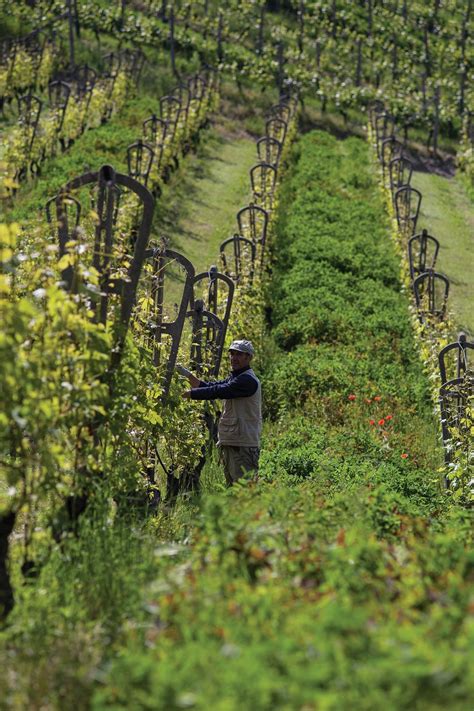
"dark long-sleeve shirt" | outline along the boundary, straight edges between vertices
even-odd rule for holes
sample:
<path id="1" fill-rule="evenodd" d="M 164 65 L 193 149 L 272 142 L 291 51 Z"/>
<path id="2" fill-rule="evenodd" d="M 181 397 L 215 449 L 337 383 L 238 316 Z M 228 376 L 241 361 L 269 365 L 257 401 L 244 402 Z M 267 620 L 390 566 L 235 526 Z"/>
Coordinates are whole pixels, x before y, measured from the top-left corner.
<path id="1" fill-rule="evenodd" d="M 200 400 L 229 399 L 244 397 L 249 397 L 255 394 L 258 388 L 258 384 L 254 377 L 245 372 L 251 369 L 249 365 L 241 369 L 233 371 L 225 380 L 210 382 L 200 381 L 199 387 L 191 389 L 191 399 Z"/>

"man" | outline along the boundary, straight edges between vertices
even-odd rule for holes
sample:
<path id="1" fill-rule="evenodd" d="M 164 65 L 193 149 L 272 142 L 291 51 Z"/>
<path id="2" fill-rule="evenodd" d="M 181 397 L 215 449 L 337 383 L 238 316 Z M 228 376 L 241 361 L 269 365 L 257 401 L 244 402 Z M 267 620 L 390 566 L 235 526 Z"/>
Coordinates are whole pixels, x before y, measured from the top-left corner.
<path id="1" fill-rule="evenodd" d="M 183 393 L 183 397 L 198 400 L 207 400 L 224 399 L 223 411 L 218 424 L 218 445 L 223 463 L 227 484 L 230 486 L 247 472 L 258 472 L 258 464 L 262 423 L 261 408 L 261 384 L 250 366 L 254 351 L 252 343 L 247 340 L 237 340 L 232 342 L 229 351 L 232 373 L 225 380 L 214 382 L 202 382 L 188 370 L 179 365 L 175 369 L 189 379 L 192 389 Z"/>

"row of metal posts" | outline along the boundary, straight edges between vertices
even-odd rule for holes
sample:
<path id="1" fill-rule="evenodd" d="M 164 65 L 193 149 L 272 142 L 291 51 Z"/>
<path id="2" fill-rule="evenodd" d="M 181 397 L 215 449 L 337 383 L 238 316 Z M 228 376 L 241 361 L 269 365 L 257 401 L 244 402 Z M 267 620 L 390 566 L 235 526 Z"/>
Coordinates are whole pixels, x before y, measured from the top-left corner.
<path id="1" fill-rule="evenodd" d="M 422 198 L 422 194 L 411 185 L 413 165 L 408 157 L 405 143 L 397 137 L 394 117 L 385 110 L 382 102 L 375 102 L 370 111 L 371 128 L 375 137 L 377 155 L 382 167 L 384 184 L 389 186 L 399 232 L 406 245 L 413 294 L 421 323 L 428 325 L 445 319 L 449 285 L 448 277 L 434 270 L 441 243 L 425 229 L 416 232 Z M 469 354 L 474 348 L 474 343 L 467 340 L 466 334 L 461 332 L 456 340 L 440 350 L 438 357 L 440 381 L 439 400 L 442 434 L 446 465 L 453 464 L 454 443 L 461 433 L 468 445 L 472 438 L 470 431 L 474 390 L 474 375 L 469 360 Z M 447 476 L 445 482 L 448 487 L 454 483 Z"/>
<path id="2" fill-rule="evenodd" d="M 103 323 L 118 316 L 120 323 L 118 342 L 114 344 L 108 376 L 111 380 L 120 362 L 125 335 L 130 326 L 147 347 L 162 377 L 163 401 L 167 398 L 186 320 L 191 322 L 192 333 L 190 359 L 197 372 L 216 378 L 219 372 L 235 287 L 248 279 L 251 284 L 256 267 L 263 269 L 268 220 L 273 207 L 278 165 L 290 118 L 295 108 L 294 99 L 284 99 L 272 108 L 266 124 L 266 135 L 257 142 L 259 162 L 249 171 L 254 201 L 237 213 L 238 232 L 220 245 L 222 273 L 213 265 L 208 271 L 196 274 L 194 267 L 185 256 L 169 248 L 164 240 L 154 245 L 149 242 L 154 206 L 154 197 L 160 193 L 160 187 L 172 156 L 166 152 L 180 126 L 183 150 L 190 139 L 186 127 L 189 117 L 197 112 L 200 125 L 205 121 L 205 113 L 201 116 L 201 108 L 209 99 L 208 93 L 217 89 L 216 72 L 207 71 L 179 86 L 159 102 L 160 115 L 153 115 L 143 123 L 143 136 L 126 150 L 129 175 L 118 174 L 109 166 L 103 166 L 98 172 L 86 174 L 69 182 L 47 205 L 48 220 L 53 221 L 52 209 L 54 205 L 61 256 L 67 252 L 68 244 L 78 238 L 83 214 L 87 215 L 75 194 L 87 185 L 93 195 L 92 203 L 97 217 L 91 263 L 100 275 L 100 291 L 94 310 L 94 319 Z M 165 308 L 165 275 L 178 264 L 184 275 L 182 294 L 173 319 Z M 124 244 L 119 223 L 127 209 L 133 213 L 128 249 Z M 70 290 L 80 289 L 78 276 L 71 266 L 62 273 L 65 287 Z M 145 295 L 150 307 L 147 313 L 141 313 L 137 303 L 137 294 Z M 207 296 L 204 300 L 194 297 L 198 288 L 207 282 Z M 129 268 L 120 270 L 119 255 L 129 260 Z"/>
<path id="3" fill-rule="evenodd" d="M 47 158 L 55 155 L 58 143 L 63 151 L 70 147 L 78 137 L 84 133 L 88 125 L 88 111 L 94 89 L 99 80 L 105 83 L 107 91 L 101 114 L 101 122 L 104 123 L 111 118 L 113 106 L 111 101 L 116 80 L 120 71 L 126 71 L 133 82 L 138 82 L 145 56 L 139 51 L 123 51 L 116 53 L 111 53 L 105 56 L 106 71 L 102 77 L 98 78 L 96 71 L 86 65 L 79 66 L 72 72 L 48 83 L 48 106 L 54 126 L 55 141 L 51 146 L 49 154 L 44 147 L 38 158 L 32 159 L 35 144 L 43 129 L 41 120 L 45 107 L 44 101 L 31 92 L 17 96 L 17 122 L 23 134 L 24 163 L 17 163 L 13 179 L 15 183 L 21 182 L 29 176 L 34 176 L 40 173 L 42 162 Z M 63 136 L 62 131 L 67 110 L 71 100 L 81 105 L 81 124 L 77 128 L 77 136 Z"/>

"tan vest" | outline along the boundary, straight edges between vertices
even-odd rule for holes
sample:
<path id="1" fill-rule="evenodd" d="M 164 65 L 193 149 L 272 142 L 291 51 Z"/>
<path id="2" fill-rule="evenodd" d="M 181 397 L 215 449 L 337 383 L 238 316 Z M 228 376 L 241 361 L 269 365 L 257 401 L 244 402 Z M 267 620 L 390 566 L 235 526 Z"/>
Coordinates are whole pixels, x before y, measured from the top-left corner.
<path id="1" fill-rule="evenodd" d="M 260 437 L 262 426 L 261 403 L 261 385 L 253 370 L 250 369 L 244 372 L 254 378 L 258 386 L 257 390 L 252 396 L 229 399 L 224 400 L 224 408 L 218 424 L 218 444 L 235 446 L 260 447 Z"/>

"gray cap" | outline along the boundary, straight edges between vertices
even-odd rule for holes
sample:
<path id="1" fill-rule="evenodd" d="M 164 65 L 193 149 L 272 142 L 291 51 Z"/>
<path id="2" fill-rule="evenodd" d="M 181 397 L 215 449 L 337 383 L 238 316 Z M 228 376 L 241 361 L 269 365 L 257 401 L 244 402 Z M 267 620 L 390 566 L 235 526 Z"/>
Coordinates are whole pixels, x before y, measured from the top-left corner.
<path id="1" fill-rule="evenodd" d="M 253 356 L 255 352 L 254 348 L 251 342 L 247 340 L 243 339 L 241 340 L 234 340 L 231 344 L 228 351 L 233 350 L 249 354 Z"/>

